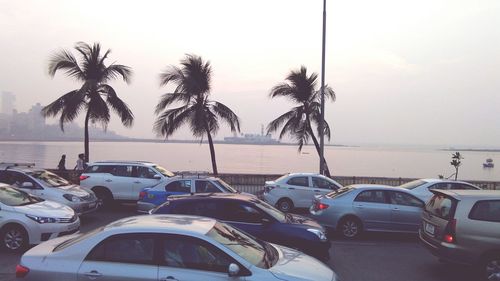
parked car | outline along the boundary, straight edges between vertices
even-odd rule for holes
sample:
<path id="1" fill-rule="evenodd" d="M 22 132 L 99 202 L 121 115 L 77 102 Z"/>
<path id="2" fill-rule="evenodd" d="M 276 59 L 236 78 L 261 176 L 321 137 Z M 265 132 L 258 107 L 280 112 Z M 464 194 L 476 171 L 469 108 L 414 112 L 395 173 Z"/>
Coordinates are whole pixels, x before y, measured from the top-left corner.
<path id="1" fill-rule="evenodd" d="M 12 185 L 28 193 L 47 200 L 54 201 L 69 206 L 79 215 L 84 215 L 96 211 L 99 206 L 99 202 L 94 193 L 83 189 L 79 186 L 71 183 L 59 176 L 46 170 L 35 168 L 33 164 L 11 163 L 0 163 L 0 182 Z"/>
<path id="2" fill-rule="evenodd" d="M 55 202 L 42 199 L 31 195 L 6 184 L 0 184 L 0 238 L 1 243 L 0 247 L 10 251 L 19 251 L 25 249 L 28 245 L 37 244 L 50 239 L 73 233 L 79 230 L 80 222 L 78 217 L 70 207 Z"/>
<path id="3" fill-rule="evenodd" d="M 425 203 L 410 193 L 407 189 L 389 186 L 361 184 L 359 185 L 352 185 L 330 193 L 326 195 L 318 196 L 310 208 L 310 212 L 313 218 L 326 227 L 336 231 L 346 238 L 353 238 L 358 236 L 364 231 L 397 232 L 402 232 L 417 233 L 421 222 L 421 214 Z"/>
<path id="4" fill-rule="evenodd" d="M 412 194 L 416 196 L 425 202 L 427 202 L 433 195 L 432 190 L 481 190 L 481 188 L 466 182 L 460 181 L 449 180 L 441 179 L 419 179 L 404 184 L 398 187 L 407 188 Z"/>
<path id="5" fill-rule="evenodd" d="M 217 219 L 240 229 L 258 238 L 269 242 L 278 244 L 297 249 L 322 260 L 327 260 L 329 256 L 330 243 L 326 236 L 324 228 L 313 220 L 299 215 L 285 214 L 281 212 L 265 202 L 251 195 L 239 194 L 218 193 L 216 194 L 203 194 L 187 196 L 172 196 L 167 199 L 167 202 L 151 211 L 152 214 L 172 214 L 195 215 L 205 216 Z"/>
<path id="6" fill-rule="evenodd" d="M 296 208 L 309 208 L 316 194 L 317 195 L 324 195 L 343 187 L 339 183 L 329 178 L 319 174 L 309 173 L 292 173 L 284 175 L 273 181 L 266 181 L 263 197 L 270 204 L 276 207 L 283 212 L 288 212 Z"/>
<path id="7" fill-rule="evenodd" d="M 187 281 L 210 280 L 230 280 L 265 281 L 270 280 L 333 281 L 338 280 L 334 272 L 325 265 L 313 258 L 292 249 L 258 240 L 231 226 L 209 218 L 189 216 L 161 215 L 150 216 L 146 215 L 121 219 L 110 224 L 85 234 L 75 235 L 69 238 L 58 238 L 39 245 L 24 253 L 16 270 L 16 277 L 26 280 L 57 280 L 61 281 L 72 280 L 179 280 Z"/>
<path id="8" fill-rule="evenodd" d="M 156 185 L 161 181 L 174 176 L 173 173 L 158 165 L 150 162 L 138 161 L 103 161 L 91 163 L 80 176 L 80 185 L 85 189 L 93 191 L 98 198 L 102 200 L 104 205 L 109 205 L 114 200 L 129 201 L 137 201 L 141 190 L 146 187 L 150 187 Z"/>
<path id="9" fill-rule="evenodd" d="M 443 260 L 464 264 L 478 265 L 485 280 L 500 280 L 500 191 L 488 190 L 477 191 L 473 190 L 433 190 L 434 195 L 426 205 L 422 217 L 422 223 L 420 233 L 420 239 L 429 251 Z"/>
<path id="10" fill-rule="evenodd" d="M 238 191 L 219 178 L 213 177 L 207 177 L 203 178 L 192 176 L 194 177 L 172 177 L 164 180 L 152 187 L 143 188 L 139 195 L 139 200 L 137 203 L 137 212 L 146 213 L 155 207 L 165 202 L 170 195 L 194 194 L 197 193 L 238 193 Z"/>

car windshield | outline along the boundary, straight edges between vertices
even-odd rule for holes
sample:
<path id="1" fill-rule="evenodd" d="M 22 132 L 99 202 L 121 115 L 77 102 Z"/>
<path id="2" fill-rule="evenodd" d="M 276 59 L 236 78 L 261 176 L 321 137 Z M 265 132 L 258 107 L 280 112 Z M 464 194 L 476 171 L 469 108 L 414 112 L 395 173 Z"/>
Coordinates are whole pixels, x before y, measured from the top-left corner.
<path id="1" fill-rule="evenodd" d="M 266 269 L 271 267 L 278 262 L 278 254 L 277 250 L 265 241 L 261 241 L 226 224 L 220 223 L 216 223 L 212 229 L 205 234 L 212 238 L 233 252 L 246 260 L 255 266 Z"/>
<path id="2" fill-rule="evenodd" d="M 59 251 L 64 249 L 79 242 L 100 232 L 106 227 L 104 226 L 97 228 L 89 232 L 84 233 L 80 233 L 79 235 L 66 240 L 57 245 L 53 250 L 53 252 Z"/>
<path id="3" fill-rule="evenodd" d="M 174 173 L 158 165 L 154 165 L 153 168 L 157 171 L 163 175 L 167 177 L 174 177 L 175 175 Z"/>
<path id="4" fill-rule="evenodd" d="M 273 181 L 278 182 L 290 176 L 290 174 L 287 174 L 283 175 Z"/>
<path id="5" fill-rule="evenodd" d="M 238 193 L 238 191 L 228 184 L 222 180 L 221 179 L 217 179 L 216 181 L 219 185 L 219 186 L 223 188 L 230 193 Z"/>
<path id="6" fill-rule="evenodd" d="M 422 180 L 416 180 L 409 182 L 399 186 L 401 187 L 410 190 L 414 189 L 422 185 L 428 183 Z"/>
<path id="7" fill-rule="evenodd" d="M 251 202 L 255 203 L 255 205 L 260 208 L 259 209 L 263 211 L 277 220 L 277 221 L 282 222 L 286 222 L 286 215 L 271 205 L 261 200 L 257 199 L 252 199 Z"/>
<path id="8" fill-rule="evenodd" d="M 33 204 L 38 203 L 43 201 L 45 200 L 30 195 L 27 193 L 16 189 L 9 186 L 1 186 L 0 189 L 0 202 L 3 204 L 10 206 L 21 206 Z"/>
<path id="9" fill-rule="evenodd" d="M 37 171 L 27 172 L 25 173 L 37 179 L 42 182 L 43 182 L 43 184 L 49 187 L 54 187 L 67 186 L 72 184 L 60 176 L 59 176 L 50 172 L 41 170 L 43 171 Z"/>
<path id="10" fill-rule="evenodd" d="M 330 198 L 339 197 L 345 195 L 350 192 L 354 190 L 355 189 L 351 186 L 346 186 L 348 187 L 344 187 L 330 193 L 326 194 L 326 197 Z"/>

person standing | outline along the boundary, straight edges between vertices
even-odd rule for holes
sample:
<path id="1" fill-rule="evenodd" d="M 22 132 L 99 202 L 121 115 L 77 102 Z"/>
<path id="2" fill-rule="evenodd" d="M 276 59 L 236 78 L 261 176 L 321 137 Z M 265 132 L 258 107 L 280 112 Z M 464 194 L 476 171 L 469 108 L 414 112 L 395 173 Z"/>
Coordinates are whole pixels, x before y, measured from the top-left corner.
<path id="1" fill-rule="evenodd" d="M 75 166 L 74 170 L 78 170 L 80 171 L 84 170 L 85 166 L 83 165 L 85 164 L 84 159 L 84 153 L 80 153 L 78 156 L 78 158 L 76 162 L 76 166 Z"/>
<path id="2" fill-rule="evenodd" d="M 58 164 L 58 170 L 61 171 L 66 171 L 65 164 L 66 156 L 64 153 L 61 157 L 61 158 Z"/>

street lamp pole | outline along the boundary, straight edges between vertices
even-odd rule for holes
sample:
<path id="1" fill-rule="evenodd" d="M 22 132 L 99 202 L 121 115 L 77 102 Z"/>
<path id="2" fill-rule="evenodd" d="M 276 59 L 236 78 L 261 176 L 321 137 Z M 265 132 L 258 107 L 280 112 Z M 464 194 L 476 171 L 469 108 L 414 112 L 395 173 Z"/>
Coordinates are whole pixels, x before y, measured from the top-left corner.
<path id="1" fill-rule="evenodd" d="M 325 62 L 326 28 L 326 0 L 323 0 L 323 22 L 322 45 L 322 62 L 321 85 L 321 109 L 320 113 L 321 115 L 319 127 L 320 136 L 320 171 L 319 169 L 320 174 L 325 174 L 324 147 L 324 134 L 325 128 L 324 124 L 325 120 L 325 113 L 324 115 L 325 107 L 325 95 L 324 91 L 325 83 Z"/>

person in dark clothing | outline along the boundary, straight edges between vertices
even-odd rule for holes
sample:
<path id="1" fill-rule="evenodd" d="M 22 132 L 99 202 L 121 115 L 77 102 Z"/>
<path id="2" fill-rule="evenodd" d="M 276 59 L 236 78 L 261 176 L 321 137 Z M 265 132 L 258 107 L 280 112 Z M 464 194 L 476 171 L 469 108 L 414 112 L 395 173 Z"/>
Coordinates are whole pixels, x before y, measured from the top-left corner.
<path id="1" fill-rule="evenodd" d="M 64 153 L 61 157 L 61 158 L 58 165 L 58 170 L 63 171 L 65 171 L 66 170 L 65 165 L 66 156 Z"/>

